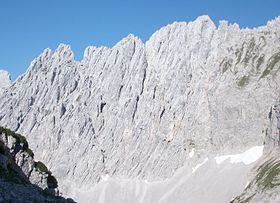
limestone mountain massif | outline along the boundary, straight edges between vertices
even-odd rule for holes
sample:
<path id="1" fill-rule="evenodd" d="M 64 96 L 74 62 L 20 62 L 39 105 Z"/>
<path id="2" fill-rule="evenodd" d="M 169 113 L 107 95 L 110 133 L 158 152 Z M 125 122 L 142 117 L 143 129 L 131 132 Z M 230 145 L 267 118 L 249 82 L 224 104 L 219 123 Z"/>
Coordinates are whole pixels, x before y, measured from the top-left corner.
<path id="1" fill-rule="evenodd" d="M 129 35 L 111 48 L 90 46 L 85 50 L 83 59 L 77 62 L 69 45 L 62 44 L 54 51 L 47 49 L 32 61 L 27 71 L 11 84 L 0 82 L 0 124 L 27 136 L 29 144 L 38 158 L 46 163 L 58 180 L 61 192 L 80 202 L 221 202 L 238 201 L 238 196 L 242 194 L 247 183 L 257 171 L 256 167 L 264 161 L 266 155 L 273 159 L 278 149 L 278 107 L 280 96 L 279 86 L 280 82 L 279 70 L 280 66 L 280 17 L 270 21 L 266 25 L 251 29 L 242 29 L 237 25 L 222 21 L 217 27 L 208 16 L 201 16 L 192 22 L 176 22 L 166 26 L 155 32 L 146 43 L 133 35 Z M 279 196 L 277 190 L 268 199 L 272 201 Z M 254 197 L 248 200 L 254 203 Z"/>

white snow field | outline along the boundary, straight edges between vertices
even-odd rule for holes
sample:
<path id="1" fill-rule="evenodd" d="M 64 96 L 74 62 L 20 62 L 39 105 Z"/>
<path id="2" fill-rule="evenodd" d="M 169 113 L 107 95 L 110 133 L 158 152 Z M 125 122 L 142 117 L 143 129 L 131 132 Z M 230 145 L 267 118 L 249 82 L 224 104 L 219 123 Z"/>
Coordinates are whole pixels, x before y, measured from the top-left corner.
<path id="1" fill-rule="evenodd" d="M 234 155 L 224 155 L 215 157 L 216 163 L 219 164 L 228 159 L 230 159 L 230 163 L 238 163 L 242 162 L 247 165 L 252 163 L 259 159 L 263 154 L 263 150 L 264 146 L 256 146 L 254 147 L 249 149 L 243 153 Z"/>

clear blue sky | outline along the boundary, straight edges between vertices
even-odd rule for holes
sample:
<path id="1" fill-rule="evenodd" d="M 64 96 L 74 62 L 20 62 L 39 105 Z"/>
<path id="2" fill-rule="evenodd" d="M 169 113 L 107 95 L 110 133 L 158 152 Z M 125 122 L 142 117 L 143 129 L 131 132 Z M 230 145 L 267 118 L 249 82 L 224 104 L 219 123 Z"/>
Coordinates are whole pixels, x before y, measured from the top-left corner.
<path id="1" fill-rule="evenodd" d="M 111 47 L 117 42 L 130 33 L 132 33 L 145 41 L 159 28 L 169 23 L 176 21 L 193 21 L 198 15 L 208 14 L 217 26 L 219 20 L 226 19 L 230 22 L 237 22 L 242 27 L 253 27 L 266 24 L 267 21 L 274 18 L 280 14 L 280 0 L 139 0 L 137 1 L 131 0 L 28 0 L 0 0 L 0 68 L 4 68 L 10 72 L 13 79 L 24 73 L 31 61 L 41 53 L 43 49 L 48 47 L 53 50 L 61 43 L 70 44 L 77 60 L 81 59 L 85 46 L 94 45 L 98 46 L 103 45 Z"/>

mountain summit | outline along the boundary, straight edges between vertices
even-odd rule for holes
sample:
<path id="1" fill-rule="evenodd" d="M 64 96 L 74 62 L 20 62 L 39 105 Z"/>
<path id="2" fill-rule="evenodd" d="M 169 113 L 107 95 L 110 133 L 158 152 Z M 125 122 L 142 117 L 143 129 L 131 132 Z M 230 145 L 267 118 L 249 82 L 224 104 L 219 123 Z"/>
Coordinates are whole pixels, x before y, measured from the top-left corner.
<path id="1" fill-rule="evenodd" d="M 28 70 L 0 95 L 0 125 L 7 127 L 26 135 L 38 158 L 47 163 L 60 183 L 60 190 L 80 202 L 229 202 L 242 193 L 253 172 L 255 166 L 274 156 L 279 147 L 278 124 L 279 87 L 280 81 L 279 71 L 280 65 L 280 17 L 268 22 L 266 26 L 252 29 L 240 29 L 238 25 L 222 21 L 217 28 L 208 16 L 202 16 L 191 22 L 176 22 L 160 29 L 145 43 L 133 35 L 128 36 L 111 48 L 89 46 L 85 51 L 82 61 L 76 61 L 69 45 L 61 44 L 54 53 L 48 48 L 37 58 L 32 61 Z M 279 196 L 278 192 L 272 193 L 271 200 Z M 251 201 L 256 202 L 253 194 Z"/>

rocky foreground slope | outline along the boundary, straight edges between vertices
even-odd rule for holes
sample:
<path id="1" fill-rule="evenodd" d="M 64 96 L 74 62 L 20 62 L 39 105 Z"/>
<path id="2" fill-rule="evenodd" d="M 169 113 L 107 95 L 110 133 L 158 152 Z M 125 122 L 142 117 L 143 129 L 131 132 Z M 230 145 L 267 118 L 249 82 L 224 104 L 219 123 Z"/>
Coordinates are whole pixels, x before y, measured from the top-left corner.
<path id="1" fill-rule="evenodd" d="M 250 180 L 242 194 L 234 198 L 230 203 L 251 202 L 259 202 L 276 203 L 280 202 L 280 164 L 279 149 L 271 152 L 265 156 L 262 162 L 258 164 L 253 171 L 252 176 L 249 180 Z"/>
<path id="2" fill-rule="evenodd" d="M 124 190 L 123 195 L 114 197 L 115 202 L 129 202 L 134 194 L 139 196 L 138 202 L 172 202 L 181 194 L 184 203 L 184 188 L 188 188 L 188 183 L 200 183 L 191 202 L 203 202 L 199 186 L 204 184 L 206 177 L 217 177 L 219 188 L 224 189 L 222 179 L 217 172 L 226 168 L 230 169 L 225 177 L 236 171 L 236 179 L 232 179 L 233 188 L 218 196 L 216 190 L 210 191 L 210 186 L 205 188 L 208 196 L 215 198 L 215 202 L 228 202 L 242 192 L 254 163 L 247 165 L 241 162 L 236 165 L 230 162 L 218 166 L 213 157 L 230 154 L 240 154 L 256 146 L 261 146 L 266 136 L 277 139 L 278 125 L 278 116 L 272 123 L 268 116 L 273 105 L 279 102 L 280 32 L 280 18 L 270 21 L 264 26 L 252 29 L 240 29 L 237 24 L 230 25 L 222 20 L 217 28 L 208 16 L 202 16 L 191 22 L 177 22 L 167 26 L 154 33 L 146 43 L 131 34 L 111 48 L 90 46 L 86 49 L 82 61 L 76 61 L 69 45 L 61 44 L 54 53 L 49 49 L 45 49 L 42 54 L 31 63 L 26 73 L 19 77 L 11 86 L 3 88 L 0 97 L 0 124 L 27 135 L 31 146 L 40 160 L 47 162 L 60 183 L 62 192 L 85 202 L 95 198 L 97 202 L 111 202 L 105 198 L 116 193 L 112 190 L 105 191 L 106 185 L 100 189 L 97 198 L 91 195 L 102 183 L 106 179 L 109 185 L 115 188 L 123 188 L 107 180 L 109 176 L 114 180 L 134 180 L 135 187 L 131 193 Z M 146 188 L 147 192 L 139 193 L 141 187 L 150 182 L 171 180 L 181 167 L 185 168 L 183 175 L 185 180 L 194 179 L 178 187 L 180 191 L 164 189 L 159 186 Z M 155 190 L 169 192 L 166 198 L 151 199 L 148 193 Z M 194 174 L 191 169 L 201 163 L 210 164 L 206 169 L 200 168 Z"/>
<path id="3" fill-rule="evenodd" d="M 0 202 L 50 202 L 63 202 L 68 203 L 75 202 L 67 198 L 67 200 L 59 196 L 57 180 L 43 163 L 39 161 L 35 163 L 33 151 L 29 147 L 25 137 L 10 130 L 2 127 L 0 127 Z"/>

